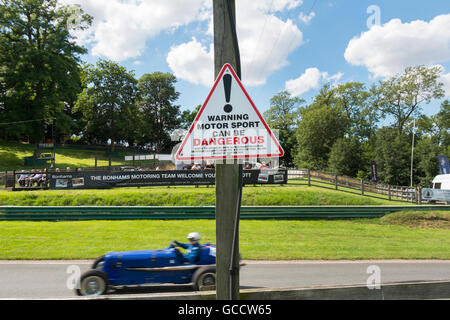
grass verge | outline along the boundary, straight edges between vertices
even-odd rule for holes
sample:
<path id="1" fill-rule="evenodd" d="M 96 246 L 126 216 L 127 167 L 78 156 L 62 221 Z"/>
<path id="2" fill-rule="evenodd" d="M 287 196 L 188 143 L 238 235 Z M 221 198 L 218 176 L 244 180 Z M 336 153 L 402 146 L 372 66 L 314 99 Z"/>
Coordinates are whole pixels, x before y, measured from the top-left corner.
<path id="1" fill-rule="evenodd" d="M 406 227 L 416 228 L 439 229 L 446 229 L 450 230 L 450 211 L 400 211 L 386 216 L 380 219 L 380 222 L 386 224 L 408 226 Z"/>
<path id="2" fill-rule="evenodd" d="M 127 188 L 108 190 L 78 190 L 56 191 L 38 191 L 16 192 L 0 191 L 0 205 L 5 206 L 210 206 L 215 205 L 215 188 L 195 187 L 148 187 L 144 188 Z M 268 206 L 291 205 L 295 206 L 310 205 L 396 205 L 400 204 L 404 205 L 408 203 L 367 197 L 318 187 L 288 185 L 286 186 L 249 186 L 244 188 L 243 199 L 243 206 Z"/>
<path id="3" fill-rule="evenodd" d="M 300 221 L 240 221 L 240 248 L 243 259 L 256 260 L 293 260 L 302 259 L 335 260 L 346 259 L 350 260 L 375 259 L 450 259 L 450 230 L 441 225 L 429 229 L 420 224 L 421 228 L 399 225 L 400 221 L 395 214 L 380 219 L 330 220 Z M 215 221 L 205 220 L 192 221 L 113 221 L 63 222 L 0 222 L 0 260 L 91 259 L 110 251 L 122 251 L 165 248 L 173 238 L 183 242 L 187 233 L 198 230 L 202 235 L 202 241 L 215 242 Z"/>

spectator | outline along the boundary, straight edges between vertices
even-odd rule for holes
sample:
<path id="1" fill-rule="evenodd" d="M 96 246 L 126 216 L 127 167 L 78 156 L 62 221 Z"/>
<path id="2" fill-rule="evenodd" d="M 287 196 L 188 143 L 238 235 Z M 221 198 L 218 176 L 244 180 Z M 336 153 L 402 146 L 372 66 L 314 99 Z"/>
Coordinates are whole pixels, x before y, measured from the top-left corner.
<path id="1" fill-rule="evenodd" d="M 251 170 L 252 169 L 252 165 L 250 163 L 246 163 L 244 169 L 245 170 Z"/>
<path id="2" fill-rule="evenodd" d="M 26 181 L 28 177 L 28 175 L 24 173 L 24 170 L 22 170 L 20 175 L 18 181 L 20 187 L 25 187 L 26 185 Z"/>
<path id="3" fill-rule="evenodd" d="M 66 170 L 66 172 L 71 172 L 71 168 L 69 167 L 67 167 Z"/>
<path id="4" fill-rule="evenodd" d="M 32 173 L 28 175 L 25 182 L 27 188 L 28 187 L 32 187 L 33 182 L 33 178 L 35 174 L 35 169 L 32 169 L 31 172 Z"/>
<path id="5" fill-rule="evenodd" d="M 199 163 L 195 163 L 192 167 L 191 170 L 201 170 L 202 168 L 200 164 Z"/>
<path id="6" fill-rule="evenodd" d="M 39 187 L 42 181 L 41 181 L 43 176 L 40 170 L 38 170 L 38 172 L 34 175 L 32 179 L 31 186 L 32 187 L 33 187 L 35 182 L 38 187 Z"/>
<path id="7" fill-rule="evenodd" d="M 56 173 L 60 173 L 60 169 L 58 168 L 56 168 L 55 171 Z"/>
<path id="8" fill-rule="evenodd" d="M 47 176 L 46 174 L 42 174 L 42 177 L 38 183 L 38 186 L 41 187 L 46 187 L 47 185 Z"/>

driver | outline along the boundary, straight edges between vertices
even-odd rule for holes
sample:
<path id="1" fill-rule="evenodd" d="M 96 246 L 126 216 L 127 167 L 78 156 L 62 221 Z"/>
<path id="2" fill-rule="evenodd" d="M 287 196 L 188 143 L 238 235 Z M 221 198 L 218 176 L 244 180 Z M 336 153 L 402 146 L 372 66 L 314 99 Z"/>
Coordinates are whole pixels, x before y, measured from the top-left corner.
<path id="1" fill-rule="evenodd" d="M 181 243 L 175 240 L 171 244 L 169 248 L 175 248 L 176 255 L 180 258 L 183 263 L 195 264 L 199 262 L 200 258 L 200 234 L 196 232 L 191 232 L 187 237 L 189 244 Z M 186 255 L 180 252 L 177 247 L 180 247 L 187 250 Z"/>

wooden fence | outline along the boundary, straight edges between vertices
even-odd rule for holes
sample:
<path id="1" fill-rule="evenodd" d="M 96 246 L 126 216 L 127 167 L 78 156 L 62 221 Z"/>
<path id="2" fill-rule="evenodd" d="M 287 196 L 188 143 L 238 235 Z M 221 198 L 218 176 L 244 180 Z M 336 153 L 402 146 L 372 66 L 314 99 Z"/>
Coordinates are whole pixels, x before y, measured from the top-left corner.
<path id="1" fill-rule="evenodd" d="M 380 184 L 369 181 L 362 180 L 349 177 L 343 176 L 305 169 L 300 169 L 296 170 L 288 170 L 288 181 L 294 182 L 297 181 L 301 184 L 304 184 L 310 186 L 321 186 L 325 183 L 328 187 L 333 186 L 337 191 L 340 188 L 346 188 L 358 191 L 361 195 L 368 195 L 373 194 L 385 196 L 389 200 L 398 200 L 421 204 L 422 202 L 420 188 L 409 187 Z"/>

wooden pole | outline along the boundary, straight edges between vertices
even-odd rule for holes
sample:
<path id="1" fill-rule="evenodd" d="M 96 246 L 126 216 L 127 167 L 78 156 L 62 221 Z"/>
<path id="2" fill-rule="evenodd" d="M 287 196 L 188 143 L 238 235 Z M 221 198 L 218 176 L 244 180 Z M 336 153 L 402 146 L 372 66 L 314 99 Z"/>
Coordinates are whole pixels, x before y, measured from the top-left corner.
<path id="1" fill-rule="evenodd" d="M 216 164 L 216 244 L 217 248 L 216 257 L 216 296 L 218 300 L 239 300 L 239 239 L 235 232 L 239 225 L 238 218 L 236 214 L 240 199 L 239 175 L 240 167 L 235 161 L 234 164 Z M 237 49 L 234 44 L 233 26 L 230 20 L 229 1 L 231 1 L 232 12 L 232 16 L 235 17 L 235 0 L 213 0 L 214 29 L 214 45 L 215 47 L 214 56 L 215 75 L 216 79 L 225 63 L 230 63 L 240 77 L 239 62 L 239 57 L 236 55 Z M 233 265 L 230 272 L 230 262 L 233 261 Z"/>

